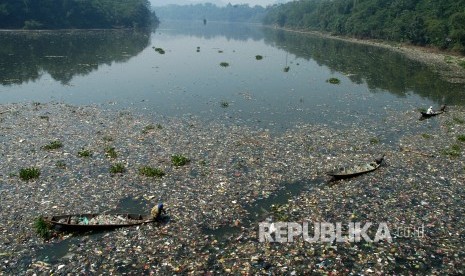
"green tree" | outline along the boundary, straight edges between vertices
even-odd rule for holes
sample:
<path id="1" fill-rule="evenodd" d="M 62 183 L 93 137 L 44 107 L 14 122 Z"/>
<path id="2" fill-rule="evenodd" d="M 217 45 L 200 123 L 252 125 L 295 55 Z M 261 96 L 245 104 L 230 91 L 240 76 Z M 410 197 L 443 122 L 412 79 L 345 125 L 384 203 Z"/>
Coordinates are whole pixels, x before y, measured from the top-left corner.
<path id="1" fill-rule="evenodd" d="M 122 27 L 126 28 L 133 27 L 148 27 L 151 23 L 154 16 L 150 10 L 150 4 L 148 0 L 20 0 L 4 0 L 0 7 L 0 28 L 44 28 L 48 29 L 65 28 L 105 28 Z"/>
<path id="2" fill-rule="evenodd" d="M 465 12 L 457 12 L 452 15 L 450 19 L 450 38 L 452 39 L 453 49 L 459 51 L 464 52 L 465 54 Z"/>
<path id="3" fill-rule="evenodd" d="M 419 45 L 433 45 L 444 48 L 465 52 L 465 40 L 464 36 L 465 30 L 465 0 L 443 0 L 439 1 L 423 0 L 301 0 L 273 6 L 269 9 L 263 21 L 264 24 L 273 25 L 289 28 L 303 28 L 324 31 L 344 35 L 365 38 L 372 38 L 406 42 Z"/>

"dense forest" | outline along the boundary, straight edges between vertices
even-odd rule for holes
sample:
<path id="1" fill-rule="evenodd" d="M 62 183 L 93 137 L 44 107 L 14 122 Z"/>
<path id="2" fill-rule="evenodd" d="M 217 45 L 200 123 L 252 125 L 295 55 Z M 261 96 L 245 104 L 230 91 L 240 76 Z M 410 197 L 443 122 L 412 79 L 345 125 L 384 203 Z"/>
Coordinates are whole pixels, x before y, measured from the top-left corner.
<path id="1" fill-rule="evenodd" d="M 465 0 L 326 0 L 301 0 L 273 6 L 266 15 L 263 22 L 268 25 L 275 25 L 288 28 L 314 30 L 329 32 L 333 34 L 405 42 L 417 45 L 433 45 L 445 49 L 449 49 L 465 53 Z"/>
<path id="2" fill-rule="evenodd" d="M 45 29 L 84 28 L 141 28 L 150 26 L 152 22 L 157 21 L 155 14 L 150 11 L 150 2 L 146 0 L 41 0 L 2 0 L 0 3 L 0 28 L 4 28 Z"/>
<path id="3" fill-rule="evenodd" d="M 223 7 L 219 7 L 210 3 L 205 4 L 187 5 L 169 5 L 161 7 L 157 7 L 156 10 L 157 14 L 161 20 L 201 20 L 205 19 L 209 21 L 241 22 L 261 22 L 266 13 L 266 9 L 260 6 L 251 7 L 247 4 L 237 5 L 233 5 L 229 4 Z"/>

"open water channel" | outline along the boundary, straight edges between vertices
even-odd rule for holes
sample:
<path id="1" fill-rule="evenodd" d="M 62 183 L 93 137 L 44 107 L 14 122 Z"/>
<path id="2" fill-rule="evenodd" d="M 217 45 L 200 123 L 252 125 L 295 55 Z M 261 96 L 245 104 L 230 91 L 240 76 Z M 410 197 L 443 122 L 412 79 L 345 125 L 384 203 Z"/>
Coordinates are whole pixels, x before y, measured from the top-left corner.
<path id="1" fill-rule="evenodd" d="M 372 126 L 382 122 L 386 110 L 405 110 L 445 104 L 463 104 L 465 100 L 460 95 L 463 85 L 450 84 L 422 65 L 385 49 L 277 30 L 255 25 L 243 25 L 214 22 L 166 22 L 150 32 L 120 31 L 78 31 L 0 32 L 0 103 L 25 102 L 62 102 L 78 105 L 96 104 L 116 108 L 132 108 L 138 111 L 174 117 L 181 116 L 195 116 L 202 120 L 219 120 L 223 123 L 242 124 L 279 131 L 301 122 L 336 124 L 342 127 L 354 124 Z M 341 83 L 333 85 L 327 81 L 336 77 Z M 162 49 L 164 53 L 157 53 L 156 48 Z"/>

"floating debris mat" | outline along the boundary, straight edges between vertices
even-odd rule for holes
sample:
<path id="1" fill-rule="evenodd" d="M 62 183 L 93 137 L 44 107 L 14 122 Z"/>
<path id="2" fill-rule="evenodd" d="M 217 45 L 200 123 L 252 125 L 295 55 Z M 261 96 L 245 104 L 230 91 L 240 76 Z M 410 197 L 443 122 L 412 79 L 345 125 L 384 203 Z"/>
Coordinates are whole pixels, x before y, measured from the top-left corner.
<path id="1" fill-rule="evenodd" d="M 105 110 L 105 106 L 78 106 L 33 103 L 2 105 L 0 111 L 7 111 L 0 116 L 0 273 L 5 275 L 96 274 L 185 275 L 189 274 L 278 275 L 376 274 L 464 275 L 465 193 L 465 108 L 450 106 L 446 116 L 437 116 L 434 120 L 418 121 L 419 111 L 389 112 L 385 122 L 366 128 L 356 124 L 332 126 L 299 122 L 277 134 L 266 129 L 223 120 L 207 121 L 191 116 L 168 118 L 155 114 L 151 116 L 141 115 L 136 112 Z M 349 179 L 342 185 L 326 185 L 323 181 L 312 184 L 312 190 L 304 189 L 263 212 L 271 217 L 270 223 L 281 221 L 300 224 L 326 222 L 336 226 L 340 221 L 344 232 L 348 222 L 378 225 L 385 222 L 390 231 L 392 242 L 308 242 L 297 236 L 293 242 L 276 243 L 259 242 L 259 223 L 246 223 L 247 208 L 287 188 L 285 184 L 324 178 L 326 172 L 336 164 L 358 164 L 358 160 L 370 161 L 380 153 L 386 153 L 386 165 L 375 172 Z M 40 215 L 51 217 L 57 214 L 107 214 L 106 209 L 116 213 L 146 213 L 157 201 L 166 204 L 170 219 L 169 223 L 149 223 L 91 235 L 67 234 L 55 236 L 46 241 L 34 231 L 34 220 Z M 206 228 L 215 230 L 229 224 L 239 230 L 223 240 L 202 231 Z M 127 196 L 144 199 L 138 209 L 130 208 L 116 209 Z M 54 259 L 47 251 L 55 252 L 72 236 L 71 240 Z M 365 233 L 372 239 L 377 228 L 372 227 Z"/>

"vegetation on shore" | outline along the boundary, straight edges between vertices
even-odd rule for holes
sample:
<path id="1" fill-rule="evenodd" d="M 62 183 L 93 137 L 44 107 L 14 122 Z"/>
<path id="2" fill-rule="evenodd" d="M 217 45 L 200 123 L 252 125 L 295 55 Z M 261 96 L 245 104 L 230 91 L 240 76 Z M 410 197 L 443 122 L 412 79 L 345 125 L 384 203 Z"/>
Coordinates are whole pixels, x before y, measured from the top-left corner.
<path id="1" fill-rule="evenodd" d="M 416 0 L 399 1 L 377 0 L 299 0 L 272 7 L 263 20 L 264 24 L 295 29 L 303 29 L 330 32 L 337 35 L 353 36 L 358 38 L 379 39 L 393 41 L 406 42 L 421 46 L 430 45 L 459 52 L 465 53 L 465 7 L 465 0 L 450 0 L 438 1 Z"/>
<path id="2" fill-rule="evenodd" d="M 77 0 L 58 1 L 36 0 L 25 0 L 21 1 L 13 0 L 5 0 L 0 3 L 0 28 L 27 29 L 52 29 L 75 28 L 81 29 L 94 28 L 142 28 L 150 26 L 153 23 L 158 23 L 157 17 L 150 9 L 150 2 L 147 0 L 114 0 L 110 1 L 94 0 L 83 1 Z"/>

